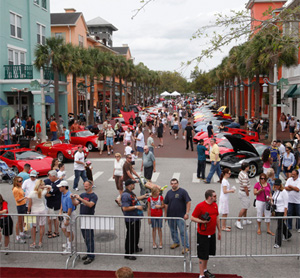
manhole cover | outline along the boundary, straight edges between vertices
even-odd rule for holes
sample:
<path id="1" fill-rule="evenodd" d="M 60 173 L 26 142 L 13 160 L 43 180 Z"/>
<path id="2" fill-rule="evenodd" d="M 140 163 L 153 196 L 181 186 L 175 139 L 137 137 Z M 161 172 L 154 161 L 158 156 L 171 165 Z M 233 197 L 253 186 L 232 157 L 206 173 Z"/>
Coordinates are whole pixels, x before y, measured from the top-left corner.
<path id="1" fill-rule="evenodd" d="M 96 240 L 94 241 L 101 242 L 107 242 L 112 241 L 116 239 L 117 239 L 117 235 L 113 233 L 103 232 L 104 233 L 100 233 L 96 235 L 95 235 L 94 239 Z"/>

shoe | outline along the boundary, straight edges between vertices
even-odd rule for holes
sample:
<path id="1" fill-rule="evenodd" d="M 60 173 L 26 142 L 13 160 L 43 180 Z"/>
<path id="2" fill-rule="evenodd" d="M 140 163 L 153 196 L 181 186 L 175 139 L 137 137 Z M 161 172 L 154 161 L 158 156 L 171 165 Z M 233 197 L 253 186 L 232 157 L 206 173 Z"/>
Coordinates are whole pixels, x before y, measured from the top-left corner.
<path id="1" fill-rule="evenodd" d="M 157 244 L 153 245 L 153 249 L 157 249 L 157 245 L 155 245 Z"/>
<path id="2" fill-rule="evenodd" d="M 69 254 L 71 252 L 71 248 L 68 248 L 68 247 L 64 249 L 62 253 L 63 254 Z"/>
<path id="3" fill-rule="evenodd" d="M 67 243 L 63 243 L 65 244 L 62 244 L 62 248 L 66 248 L 67 247 Z"/>
<path id="4" fill-rule="evenodd" d="M 182 254 L 187 253 L 189 252 L 189 248 L 186 248 L 182 250 Z"/>
<path id="5" fill-rule="evenodd" d="M 120 144 L 120 142 L 116 142 L 116 144 Z"/>
<path id="6" fill-rule="evenodd" d="M 290 241 L 292 236 L 291 236 L 287 238 L 283 235 L 283 236 L 282 240 L 285 241 Z"/>
<path id="7" fill-rule="evenodd" d="M 16 243 L 22 244 L 26 244 L 26 241 L 21 238 L 20 238 L 16 240 Z"/>
<path id="8" fill-rule="evenodd" d="M 36 244 L 34 243 L 32 243 L 32 245 L 31 243 L 29 247 L 35 249 L 36 248 Z"/>
<path id="9" fill-rule="evenodd" d="M 112 149 L 111 153 L 113 154 L 114 152 Z"/>
<path id="10" fill-rule="evenodd" d="M 85 255 L 82 257 L 82 260 L 86 260 L 88 257 L 89 256 Z"/>
<path id="11" fill-rule="evenodd" d="M 136 257 L 134 256 L 124 256 L 125 259 L 132 260 L 136 260 Z"/>
<path id="12" fill-rule="evenodd" d="M 79 191 L 79 189 L 77 188 L 74 189 L 77 191 Z"/>
<path id="13" fill-rule="evenodd" d="M 209 184 L 210 182 L 209 183 L 206 179 L 202 181 L 205 182 L 203 183 Z"/>
<path id="14" fill-rule="evenodd" d="M 275 245 L 273 247 L 277 249 L 281 247 L 277 244 L 273 244 Z"/>
<path id="15" fill-rule="evenodd" d="M 159 245 L 159 249 L 162 249 L 164 247 L 161 245 Z"/>
<path id="16" fill-rule="evenodd" d="M 214 275 L 207 270 L 204 272 L 204 276 L 208 278 L 215 278 L 215 275 Z"/>
<path id="17" fill-rule="evenodd" d="M 243 230 L 243 229 L 242 225 L 240 221 L 236 221 L 235 224 L 235 225 L 238 229 Z"/>
<path id="18" fill-rule="evenodd" d="M 41 244 L 40 242 L 38 245 L 38 248 L 42 248 L 43 246 L 42 242 Z"/>
<path id="19" fill-rule="evenodd" d="M 86 265 L 91 263 L 95 260 L 94 259 L 89 257 L 89 258 L 86 259 L 83 264 Z"/>
<path id="20" fill-rule="evenodd" d="M 137 253 L 142 252 L 144 250 L 142 248 L 138 248 L 134 251 Z"/>
<path id="21" fill-rule="evenodd" d="M 266 233 L 272 236 L 276 236 L 275 235 L 273 232 L 269 231 Z"/>
<path id="22" fill-rule="evenodd" d="M 174 249 L 180 246 L 179 244 L 175 243 L 171 245 L 170 248 L 170 249 Z"/>
<path id="23" fill-rule="evenodd" d="M 20 238 L 25 239 L 29 239 L 32 237 L 29 235 L 24 233 L 23 235 L 20 235 Z"/>
<path id="24" fill-rule="evenodd" d="M 108 152 L 108 155 L 110 155 L 110 152 Z"/>
<path id="25" fill-rule="evenodd" d="M 252 224 L 252 221 L 248 220 L 243 220 L 243 225 L 248 225 Z"/>

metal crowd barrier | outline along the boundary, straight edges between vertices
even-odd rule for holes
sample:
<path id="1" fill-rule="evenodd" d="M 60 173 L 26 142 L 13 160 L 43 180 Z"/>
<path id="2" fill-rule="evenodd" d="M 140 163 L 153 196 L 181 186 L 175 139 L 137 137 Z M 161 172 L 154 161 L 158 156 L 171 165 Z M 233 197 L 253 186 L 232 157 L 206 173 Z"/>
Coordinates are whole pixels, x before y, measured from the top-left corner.
<path id="1" fill-rule="evenodd" d="M 27 253 L 50 254 L 58 254 L 67 255 L 66 262 L 66 268 L 68 268 L 68 263 L 74 252 L 74 244 L 73 242 L 71 248 L 68 252 L 64 252 L 63 244 L 67 244 L 67 240 L 61 229 L 59 227 L 59 232 L 60 236 L 53 238 L 48 238 L 47 234 L 49 230 L 48 221 L 48 217 L 54 218 L 58 219 L 58 215 L 50 214 L 15 214 L 9 213 L 2 216 L 10 216 L 13 222 L 12 227 L 9 245 L 8 244 L 8 249 L 4 249 L 4 242 L 2 242 L 2 248 L 0 249 L 0 253 Z M 32 237 L 30 238 L 22 238 L 26 243 L 21 243 L 16 240 L 16 226 L 19 217 L 23 217 L 25 225 L 24 226 L 25 235 Z M 46 217 L 45 230 L 43 236 L 42 243 L 42 247 L 38 247 L 40 235 L 40 228 L 38 224 L 39 220 L 39 217 Z M 33 223 L 37 223 L 36 227 L 36 248 L 29 247 L 33 243 L 32 232 Z M 10 228 L 8 224 L 5 226 L 6 221 L 2 223 L 4 223 L 2 230 Z M 73 229 L 73 223 L 69 220 L 71 232 Z M 52 222 L 52 233 L 55 232 L 54 226 Z M 64 217 L 69 218 L 69 217 L 64 215 Z M 4 237 L 4 235 L 1 236 Z"/>
<path id="2" fill-rule="evenodd" d="M 168 223 L 164 220 L 179 220 L 184 226 L 184 243 L 188 232 L 185 220 L 182 218 L 160 217 L 163 221 L 162 232 L 162 238 L 163 246 L 161 250 L 159 247 L 159 238 L 156 232 L 156 239 L 157 249 L 153 249 L 152 229 L 148 222 L 151 217 L 144 216 L 138 217 L 134 216 L 130 217 L 124 216 L 90 215 L 78 215 L 75 220 L 75 256 L 73 260 L 73 267 L 74 267 L 77 259 L 82 255 L 95 254 L 93 255 L 127 256 L 166 258 L 175 258 L 182 259 L 184 264 L 184 272 L 186 272 L 186 265 L 188 253 L 182 254 L 182 250 L 187 246 L 182 246 L 179 232 L 178 230 L 178 235 L 180 242 L 180 247 L 175 249 L 170 249 L 170 246 L 173 244 Z M 144 249 L 140 252 L 131 254 L 125 254 L 125 243 L 126 231 L 125 218 L 136 219 L 141 219 L 140 230 L 139 248 Z M 94 253 L 88 252 L 86 244 L 81 234 L 81 229 L 93 229 L 94 233 Z"/>
<path id="3" fill-rule="evenodd" d="M 242 218 L 242 221 L 246 219 L 252 221 L 253 224 L 243 225 L 243 231 L 235 227 L 235 223 L 239 217 L 232 217 L 222 218 L 221 216 L 219 220 L 226 219 L 226 226 L 231 226 L 231 232 L 222 231 L 220 242 L 217 238 L 218 232 L 216 228 L 216 255 L 211 258 L 230 258 L 253 257 L 300 257 L 300 234 L 294 229 L 296 220 L 300 221 L 300 217 L 292 216 L 288 217 L 271 217 L 270 229 L 275 235 L 275 236 L 267 234 L 266 222 L 264 221 L 265 217 L 261 217 L 261 234 L 257 235 L 257 217 L 252 217 Z M 284 219 L 293 219 L 293 229 L 291 230 L 292 236 L 288 241 L 283 240 L 280 248 L 274 248 L 277 225 L 278 221 L 288 221 Z M 189 261 L 190 273 L 192 270 L 192 259 L 197 258 L 197 223 L 191 221 L 189 228 L 189 245 L 190 243 Z"/>

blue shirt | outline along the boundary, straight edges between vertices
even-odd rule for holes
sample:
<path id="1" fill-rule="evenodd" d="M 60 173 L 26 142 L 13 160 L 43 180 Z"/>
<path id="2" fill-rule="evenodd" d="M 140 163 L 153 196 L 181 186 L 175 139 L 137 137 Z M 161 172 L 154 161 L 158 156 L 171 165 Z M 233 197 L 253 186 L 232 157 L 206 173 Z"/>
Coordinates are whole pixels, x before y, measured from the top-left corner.
<path id="1" fill-rule="evenodd" d="M 61 197 L 62 211 L 66 213 L 67 211 L 68 213 L 68 209 L 71 208 L 73 212 L 75 210 L 75 206 L 72 203 L 72 201 L 70 197 L 71 193 L 69 190 L 66 194 L 62 194 Z"/>
<path id="2" fill-rule="evenodd" d="M 206 157 L 205 152 L 207 149 L 204 145 L 198 144 L 197 146 L 198 160 L 201 161 L 206 161 Z"/>
<path id="3" fill-rule="evenodd" d="M 30 178 L 29 174 L 25 172 L 21 172 L 16 176 L 22 177 L 23 181 L 23 182 L 28 179 Z"/>
<path id="4" fill-rule="evenodd" d="M 67 128 L 64 134 L 65 140 L 70 140 L 70 135 L 69 137 L 70 132 Z"/>
<path id="5" fill-rule="evenodd" d="M 134 193 L 127 190 L 126 190 L 122 193 L 121 198 L 122 207 L 128 207 L 133 206 L 140 205 L 140 204 L 135 194 Z M 140 214 L 138 209 L 133 209 L 135 210 L 127 211 L 123 211 L 124 216 L 139 216 L 143 215 L 141 213 Z M 140 219 L 130 218 L 125 218 L 126 223 L 127 222 L 130 222 L 139 220 Z"/>
<path id="6" fill-rule="evenodd" d="M 179 217 L 183 218 L 186 213 L 186 204 L 192 200 L 187 192 L 187 191 L 182 188 L 179 188 L 179 189 L 175 191 L 171 190 L 168 191 L 165 198 L 164 202 L 168 205 L 167 212 L 167 217 Z"/>
<path id="7" fill-rule="evenodd" d="M 22 120 L 22 122 L 21 123 L 24 129 L 26 128 L 26 124 L 27 124 L 26 120 Z"/>
<path id="8" fill-rule="evenodd" d="M 279 148 L 275 147 L 270 146 L 269 148 L 270 152 L 270 155 L 273 160 L 273 162 L 277 162 L 278 160 L 278 155 L 280 154 L 278 149 Z"/>

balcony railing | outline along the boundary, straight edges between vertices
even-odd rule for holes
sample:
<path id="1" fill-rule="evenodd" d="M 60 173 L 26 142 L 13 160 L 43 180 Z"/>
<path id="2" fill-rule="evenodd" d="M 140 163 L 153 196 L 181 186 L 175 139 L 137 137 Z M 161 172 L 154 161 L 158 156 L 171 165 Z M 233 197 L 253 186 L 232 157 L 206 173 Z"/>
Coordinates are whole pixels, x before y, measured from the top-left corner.
<path id="1" fill-rule="evenodd" d="M 5 75 L 4 79 L 33 79 L 33 66 L 31 65 L 4 65 L 5 71 Z"/>
<path id="2" fill-rule="evenodd" d="M 44 70 L 44 79 L 47 80 L 54 80 L 54 73 L 52 67 L 45 67 Z M 66 76 L 63 74 L 59 73 L 59 81 L 63 81 L 66 82 Z"/>

